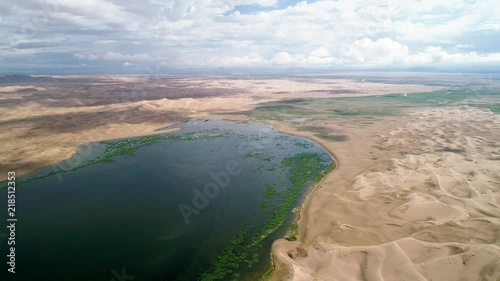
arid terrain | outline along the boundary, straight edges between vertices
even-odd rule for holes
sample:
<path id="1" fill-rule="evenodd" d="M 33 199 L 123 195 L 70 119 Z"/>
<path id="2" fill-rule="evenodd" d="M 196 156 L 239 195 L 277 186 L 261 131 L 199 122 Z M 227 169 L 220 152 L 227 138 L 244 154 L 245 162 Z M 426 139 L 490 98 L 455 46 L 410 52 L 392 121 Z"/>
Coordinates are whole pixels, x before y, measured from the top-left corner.
<path id="1" fill-rule="evenodd" d="M 431 108 L 413 111 L 401 118 L 384 118 L 373 123 L 355 124 L 344 122 L 334 122 L 328 126 L 335 130 L 349 133 L 349 141 L 330 143 L 306 133 L 298 133 L 314 139 L 321 143 L 336 156 L 339 166 L 310 196 L 303 208 L 300 220 L 300 240 L 293 242 L 282 240 L 275 243 L 273 253 L 278 270 L 273 274 L 273 280 L 499 280 L 500 276 L 500 172 L 500 135 L 500 119 L 498 115 L 477 109 L 439 108 Z M 298 132 L 288 127 L 277 127 L 283 131 Z"/>
<path id="2" fill-rule="evenodd" d="M 188 118 L 201 117 L 230 112 L 252 109 L 256 104 L 273 101 L 301 98 L 327 98 L 352 95 L 376 95 L 391 93 L 430 91 L 439 87 L 408 84 L 383 84 L 344 79 L 305 79 L 229 77 L 153 77 L 145 76 L 94 76 L 33 77 L 15 76 L 0 78 L 0 128 L 1 154 L 0 179 L 5 179 L 8 170 L 14 170 L 21 175 L 55 164 L 70 157 L 80 145 L 90 142 L 156 133 L 160 129 Z"/>
<path id="3" fill-rule="evenodd" d="M 160 129 L 188 118 L 219 116 L 236 120 L 253 120 L 270 124 L 278 131 L 307 137 L 319 143 L 333 155 L 337 166 L 306 198 L 300 212 L 298 237 L 297 241 L 279 240 L 274 243 L 272 253 L 275 268 L 270 280 L 491 280 L 500 281 L 500 115 L 480 106 L 468 106 L 468 101 L 482 105 L 500 101 L 472 95 L 452 104 L 405 103 L 400 100 L 417 92 L 429 92 L 459 87 L 476 87 L 486 81 L 481 77 L 443 76 L 415 74 L 405 78 L 390 79 L 381 75 L 363 76 L 333 75 L 289 77 L 152 77 L 142 76 L 14 77 L 0 81 L 2 180 L 10 169 L 22 175 L 58 163 L 73 154 L 81 144 L 90 142 L 156 133 Z M 381 106 L 386 101 L 380 96 L 398 92 L 397 103 Z M 368 98 L 341 100 L 335 98 L 373 96 Z M 494 87 L 497 80 L 487 79 Z M 427 80 L 427 85 L 416 83 Z"/>

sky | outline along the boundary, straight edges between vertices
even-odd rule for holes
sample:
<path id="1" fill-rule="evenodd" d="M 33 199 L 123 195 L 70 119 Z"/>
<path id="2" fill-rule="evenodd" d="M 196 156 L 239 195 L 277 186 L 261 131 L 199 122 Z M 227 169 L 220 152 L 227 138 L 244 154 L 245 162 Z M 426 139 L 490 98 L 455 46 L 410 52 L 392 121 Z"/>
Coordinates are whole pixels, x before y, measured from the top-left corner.
<path id="1" fill-rule="evenodd" d="M 496 69 L 500 64 L 500 2 L 496 0 L 391 0 L 387 1 L 367 0 L 327 0 L 307 1 L 277 0 L 34 0 L 1 0 L 0 5 L 0 73 L 28 72 L 39 73 L 56 71 L 72 73 L 85 72 L 143 72 L 147 69 L 274 68 L 348 69 L 442 67 L 471 67 L 484 66 Z"/>

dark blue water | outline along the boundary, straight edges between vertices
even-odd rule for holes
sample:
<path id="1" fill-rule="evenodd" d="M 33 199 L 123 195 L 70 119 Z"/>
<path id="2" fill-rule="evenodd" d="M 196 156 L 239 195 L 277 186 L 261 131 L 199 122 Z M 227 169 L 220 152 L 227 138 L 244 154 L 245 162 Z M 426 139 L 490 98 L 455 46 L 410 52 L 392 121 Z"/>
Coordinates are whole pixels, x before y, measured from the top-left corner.
<path id="1" fill-rule="evenodd" d="M 285 157 L 306 153 L 318 154 L 325 166 L 332 160 L 319 146 L 305 139 L 278 134 L 266 126 L 240 124 L 219 120 L 195 120 L 181 124 L 176 135 L 190 135 L 186 140 L 164 139 L 138 149 L 133 156 L 116 156 L 113 162 L 100 162 L 75 171 L 39 179 L 19 186 L 16 191 L 16 208 L 18 221 L 16 225 L 16 275 L 8 274 L 6 270 L 6 239 L 1 242 L 1 280 L 128 280 L 187 280 L 196 280 L 213 266 L 214 259 L 243 228 L 248 238 L 257 233 L 273 215 L 273 206 L 279 204 L 279 199 L 269 200 L 266 213 L 262 208 L 266 186 L 272 184 L 281 195 L 291 183 L 281 162 Z M 283 232 L 285 225 L 272 234 L 255 249 L 248 249 L 249 253 L 260 256 L 251 264 L 243 264 L 233 270 L 232 276 L 245 276 L 265 271 L 268 261 L 270 242 Z M 89 155 L 94 156 L 103 152 L 105 144 L 92 146 Z M 0 190 L 0 206 L 6 206 L 7 190 Z M 1 222 L 6 222 L 6 213 L 2 210 Z M 49 168 L 37 175 L 53 170 Z"/>

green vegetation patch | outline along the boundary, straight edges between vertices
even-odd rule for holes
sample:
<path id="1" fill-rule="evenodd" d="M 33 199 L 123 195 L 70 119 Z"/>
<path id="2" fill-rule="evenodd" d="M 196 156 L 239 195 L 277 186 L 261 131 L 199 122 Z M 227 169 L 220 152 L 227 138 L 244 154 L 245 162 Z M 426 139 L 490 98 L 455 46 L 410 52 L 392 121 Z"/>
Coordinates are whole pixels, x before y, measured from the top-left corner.
<path id="1" fill-rule="evenodd" d="M 286 219 L 293 205 L 300 195 L 304 187 L 315 182 L 316 177 L 321 173 L 323 164 L 321 161 L 320 155 L 315 153 L 303 153 L 295 156 L 289 156 L 283 159 L 282 165 L 287 171 L 287 176 L 290 181 L 290 185 L 287 190 L 284 191 L 277 206 L 274 206 L 273 215 L 271 219 L 267 222 L 261 232 L 254 235 L 250 244 L 251 247 L 259 244 L 272 233 L 282 226 Z"/>
<path id="2" fill-rule="evenodd" d="M 202 131 L 185 133 L 183 134 L 169 134 L 146 136 L 142 137 L 118 140 L 104 141 L 98 143 L 105 146 L 105 149 L 103 153 L 95 158 L 73 167 L 66 165 L 55 165 L 53 170 L 47 173 L 29 178 L 18 182 L 17 186 L 38 180 L 40 179 L 76 171 L 89 166 L 100 163 L 113 162 L 116 157 L 125 156 L 133 156 L 141 148 L 158 142 L 162 139 L 180 141 L 191 141 L 212 139 L 224 137 L 229 137 L 232 132 L 228 130 L 212 129 Z M 1 189 L 6 188 L 6 185 L 0 188 Z M 61 163 L 64 164 L 66 160 Z"/>
<path id="3" fill-rule="evenodd" d="M 341 142 L 346 141 L 350 138 L 346 135 L 332 134 L 333 131 L 329 128 L 321 126 L 303 125 L 305 126 L 299 126 L 298 125 L 297 130 L 302 131 L 307 131 L 312 133 L 316 136 L 325 140 L 336 142 Z"/>
<path id="4" fill-rule="evenodd" d="M 298 224 L 299 223 L 295 222 L 293 223 L 292 223 L 287 234 L 285 238 L 286 239 L 290 241 L 294 241 L 297 240 L 298 232 Z"/>
<path id="5" fill-rule="evenodd" d="M 218 280 L 223 280 L 230 276 L 230 280 L 238 280 L 240 276 L 237 271 L 237 270 L 243 262 L 247 261 L 248 253 L 242 250 L 242 247 L 244 244 L 247 233 L 247 229 L 242 229 L 227 245 L 213 260 L 211 268 L 207 271 L 203 273 L 199 280 L 207 281 Z"/>
<path id="6" fill-rule="evenodd" d="M 455 89 L 430 92 L 403 94 L 392 94 L 386 95 L 355 98 L 345 98 L 346 101 L 352 100 L 353 101 L 358 100 L 361 104 L 366 103 L 371 104 L 372 107 L 385 108 L 391 107 L 396 108 L 406 108 L 426 106 L 434 107 L 468 105 L 473 107 L 486 108 L 491 107 L 495 108 L 500 102 L 500 91 L 497 89 L 482 89 L 456 88 Z"/>
<path id="7" fill-rule="evenodd" d="M 336 118 L 379 117 L 398 115 L 405 109 L 420 107 L 425 107 L 458 106 L 465 105 L 488 110 L 495 113 L 500 113 L 500 90 L 496 89 L 490 89 L 454 88 L 452 89 L 442 90 L 433 92 L 390 94 L 377 96 L 351 97 L 324 99 L 305 99 L 298 102 L 285 101 L 277 102 L 271 102 L 249 111 L 242 113 L 245 115 L 258 120 L 276 120 L 285 121 L 294 118 L 302 118 L 306 117 L 315 119 Z M 325 137 L 329 134 L 324 127 L 303 125 L 297 129 L 322 134 L 320 137 Z"/>
<path id="8" fill-rule="evenodd" d="M 253 151 L 249 152 L 244 155 L 246 158 L 253 159 L 257 159 L 262 161 L 269 162 L 273 159 L 273 157 L 264 153 L 260 151 L 254 150 L 256 151 Z"/>
<path id="9" fill-rule="evenodd" d="M 487 110 L 496 114 L 500 114 L 500 102 L 496 102 L 496 103 L 493 102 L 488 104 L 484 103 L 480 103 L 470 102 L 466 105 L 479 108 Z"/>
<path id="10" fill-rule="evenodd" d="M 265 199 L 270 199 L 277 195 L 278 193 L 278 192 L 274 186 L 270 184 L 268 184 L 267 183 L 266 188 L 264 195 Z"/>
<path id="11" fill-rule="evenodd" d="M 198 279 L 202 281 L 225 280 L 238 280 L 239 276 L 237 272 L 244 265 L 251 267 L 259 261 L 259 256 L 256 250 L 263 246 L 263 241 L 282 226 L 290 214 L 293 204 L 297 201 L 305 186 L 315 183 L 334 168 L 333 162 L 325 167 L 320 155 L 316 153 L 304 153 L 296 155 L 285 157 L 280 164 L 286 171 L 286 175 L 290 182 L 290 186 L 282 192 L 278 192 L 275 186 L 271 184 L 267 184 L 264 193 L 264 199 L 260 204 L 262 211 L 271 207 L 273 208 L 272 215 L 267 221 L 261 229 L 255 231 L 253 235 L 247 229 L 244 225 L 238 235 L 213 259 L 210 268 Z M 295 240 L 298 230 L 298 226 L 296 223 L 291 226 L 292 233 L 286 237 Z M 272 271 L 269 271 L 261 278 L 266 279 Z M 270 199 L 277 200 L 275 204 L 270 204 Z"/>
<path id="12" fill-rule="evenodd" d="M 346 141 L 350 138 L 346 135 L 337 135 L 319 134 L 314 134 L 317 136 L 325 140 L 326 140 L 334 142 L 341 142 Z"/>
<path id="13" fill-rule="evenodd" d="M 293 143 L 297 146 L 300 147 L 307 149 L 312 147 L 314 145 L 310 142 L 305 140 L 300 140 L 297 139 L 296 141 L 295 139 Z"/>
<path id="14" fill-rule="evenodd" d="M 306 131 L 319 134 L 328 134 L 332 131 L 329 128 L 321 126 L 304 125 L 302 126 L 295 127 L 300 131 Z"/>

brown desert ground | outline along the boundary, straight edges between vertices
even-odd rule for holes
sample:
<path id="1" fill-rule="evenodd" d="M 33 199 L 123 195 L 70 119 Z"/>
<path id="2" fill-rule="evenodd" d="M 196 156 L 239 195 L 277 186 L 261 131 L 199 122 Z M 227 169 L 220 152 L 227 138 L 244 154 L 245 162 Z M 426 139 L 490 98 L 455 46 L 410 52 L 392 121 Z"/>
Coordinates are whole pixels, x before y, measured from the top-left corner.
<path id="1" fill-rule="evenodd" d="M 250 110 L 260 103 L 299 98 L 327 98 L 354 95 L 359 96 L 392 93 L 431 91 L 440 87 L 405 84 L 389 84 L 366 82 L 344 79 L 280 79 L 271 78 L 259 79 L 216 77 L 153 77 L 137 76 L 83 76 L 3 78 L 0 82 L 0 139 L 2 143 L 1 152 L 0 180 L 6 180 L 7 171 L 15 170 L 17 175 L 23 175 L 55 164 L 69 157 L 76 152 L 78 146 L 90 142 L 160 133 L 158 129 L 174 124 L 188 118 L 202 117 L 237 111 Z"/>
<path id="2" fill-rule="evenodd" d="M 339 165 L 310 195 L 303 206 L 299 225 L 301 234 L 298 241 L 278 240 L 273 247 L 273 256 L 276 268 L 271 280 L 500 280 L 500 134 L 500 119 L 498 115 L 477 109 L 445 108 L 420 109 L 398 118 L 385 118 L 371 124 L 360 125 L 340 122 L 329 125 L 334 130 L 348 132 L 350 139 L 344 142 L 327 142 L 309 133 L 298 132 L 288 126 L 277 126 L 280 131 L 298 134 L 314 139 L 335 155 Z"/>
<path id="3" fill-rule="evenodd" d="M 337 167 L 309 193 L 300 210 L 298 239 L 294 241 L 280 239 L 274 243 L 271 254 L 274 267 L 270 280 L 361 280 L 365 281 L 414 280 L 500 280 L 500 115 L 478 108 L 456 105 L 443 107 L 418 106 L 406 108 L 400 114 L 371 117 L 344 116 L 312 118 L 300 126 L 284 119 L 258 119 L 274 126 L 276 130 L 309 138 L 320 144 L 334 156 Z M 364 79 L 341 75 L 291 78 L 187 77 L 97 76 L 31 78 L 26 81 L 0 81 L 2 180 L 10 169 L 22 175 L 58 163 L 73 154 L 80 145 L 89 142 L 157 133 L 160 129 L 188 118 L 219 116 L 237 120 L 253 120 L 244 113 L 264 103 L 305 99 L 321 99 L 334 104 L 336 97 L 377 96 L 392 93 L 429 92 L 465 83 L 462 77 L 444 75 L 440 81 L 433 74 L 428 79 L 432 86 L 405 82 L 403 78 L 391 80 L 380 74 Z M 343 140 L 322 137 L 312 130 L 319 125 L 338 136 L 349 136 Z M 426 78 L 416 74 L 413 80 L 420 81 Z M 483 81 L 471 79 L 471 85 Z"/>

